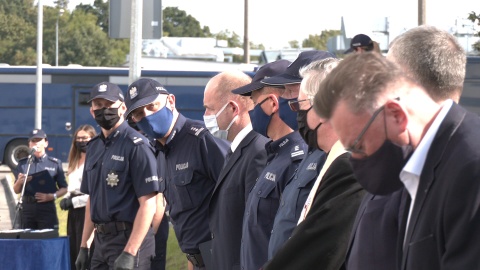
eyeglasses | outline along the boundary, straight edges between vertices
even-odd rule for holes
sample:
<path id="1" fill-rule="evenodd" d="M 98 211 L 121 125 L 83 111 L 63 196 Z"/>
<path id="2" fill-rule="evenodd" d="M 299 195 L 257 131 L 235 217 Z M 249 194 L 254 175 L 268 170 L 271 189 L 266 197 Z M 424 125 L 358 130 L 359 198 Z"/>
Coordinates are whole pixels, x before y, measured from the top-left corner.
<path id="1" fill-rule="evenodd" d="M 298 100 L 294 100 L 288 101 L 289 106 L 292 111 L 297 112 L 300 110 L 300 102 L 309 101 L 309 105 L 312 106 L 313 106 L 313 102 L 311 98 L 307 98 L 309 99 Z"/>
<path id="2" fill-rule="evenodd" d="M 345 150 L 351 153 L 353 153 L 365 155 L 364 151 L 357 149 L 357 145 L 360 141 L 368 129 L 376 118 L 379 113 L 384 109 L 384 106 L 381 106 L 380 108 L 375 111 L 370 119 L 360 133 L 351 146 L 346 148 Z"/>

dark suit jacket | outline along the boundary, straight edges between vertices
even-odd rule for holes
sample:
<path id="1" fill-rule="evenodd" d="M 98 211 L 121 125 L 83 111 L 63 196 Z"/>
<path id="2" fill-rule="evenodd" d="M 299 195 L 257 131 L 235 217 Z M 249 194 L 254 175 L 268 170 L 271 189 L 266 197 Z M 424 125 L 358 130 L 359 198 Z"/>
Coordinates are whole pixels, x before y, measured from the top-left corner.
<path id="1" fill-rule="evenodd" d="M 265 148 L 268 139 L 260 135 L 253 130 L 246 135 L 225 165 L 219 176 L 210 201 L 209 210 L 209 223 L 212 234 L 212 259 L 213 269 L 217 270 L 240 269 L 240 251 L 242 228 L 242 224 L 245 205 L 249 192 L 252 188 L 265 165 L 267 156 Z"/>
<path id="2" fill-rule="evenodd" d="M 350 234 L 357 210 L 365 193 L 354 177 L 349 160 L 349 153 L 344 153 L 332 162 L 323 177 L 310 210 L 307 215 L 305 220 L 296 227 L 291 236 L 268 263 L 264 266 L 264 270 L 293 269 L 339 269 L 344 262 Z"/>
<path id="3" fill-rule="evenodd" d="M 403 196 L 407 191 L 403 188 L 390 195 L 384 196 L 380 196 L 367 193 L 364 197 L 357 213 L 350 238 L 345 265 L 342 269 L 353 270 L 395 270 L 401 258 L 398 258 L 398 240 L 400 236 L 403 244 L 403 238 L 399 234 L 399 227 L 401 218 L 401 208 Z"/>
<path id="4" fill-rule="evenodd" d="M 417 193 L 406 236 L 402 264 L 402 269 L 480 269 L 480 171 L 480 120 L 478 116 L 467 112 L 458 105 L 454 104 L 441 124 L 429 150 L 423 170 L 421 174 Z"/>

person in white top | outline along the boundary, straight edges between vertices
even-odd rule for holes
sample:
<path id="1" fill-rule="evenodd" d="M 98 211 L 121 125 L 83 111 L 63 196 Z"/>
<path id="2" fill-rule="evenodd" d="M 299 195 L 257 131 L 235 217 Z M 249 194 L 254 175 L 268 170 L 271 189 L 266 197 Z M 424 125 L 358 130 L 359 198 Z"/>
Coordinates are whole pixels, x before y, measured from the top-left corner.
<path id="1" fill-rule="evenodd" d="M 68 179 L 68 192 L 60 202 L 61 209 L 68 211 L 67 228 L 67 234 L 70 238 L 70 251 L 71 265 L 72 269 L 75 269 L 75 261 L 79 252 L 84 223 L 85 213 L 85 208 L 88 197 L 88 195 L 80 192 L 80 188 L 83 174 L 86 150 L 88 141 L 97 135 L 93 126 L 89 125 L 81 125 L 76 131 L 73 137 L 68 160 L 68 169 L 67 173 Z"/>

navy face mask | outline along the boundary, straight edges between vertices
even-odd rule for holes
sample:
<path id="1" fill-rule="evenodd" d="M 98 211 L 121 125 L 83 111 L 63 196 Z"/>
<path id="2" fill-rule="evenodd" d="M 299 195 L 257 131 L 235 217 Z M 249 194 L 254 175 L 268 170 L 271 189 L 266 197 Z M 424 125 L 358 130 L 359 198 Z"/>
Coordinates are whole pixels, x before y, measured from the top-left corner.
<path id="1" fill-rule="evenodd" d="M 298 128 L 297 117 L 297 113 L 291 110 L 291 109 L 288 102 L 291 101 L 296 101 L 297 99 L 298 98 L 289 99 L 285 99 L 281 97 L 279 97 L 279 115 L 282 120 L 292 129 L 296 131 Z"/>
<path id="2" fill-rule="evenodd" d="M 249 115 L 251 120 L 252 125 L 252 129 L 258 133 L 268 138 L 267 133 L 267 129 L 272 117 L 273 113 L 271 115 L 267 115 L 263 110 L 261 106 L 264 102 L 270 98 L 271 97 L 267 97 L 261 102 L 257 104 L 254 108 L 254 109 L 249 111 Z"/>
<path id="3" fill-rule="evenodd" d="M 156 112 L 148 116 L 144 117 L 138 122 L 136 123 L 139 128 L 150 138 L 155 139 L 159 139 L 165 137 L 171 126 L 173 118 L 173 112 L 165 106 L 163 108 Z"/>

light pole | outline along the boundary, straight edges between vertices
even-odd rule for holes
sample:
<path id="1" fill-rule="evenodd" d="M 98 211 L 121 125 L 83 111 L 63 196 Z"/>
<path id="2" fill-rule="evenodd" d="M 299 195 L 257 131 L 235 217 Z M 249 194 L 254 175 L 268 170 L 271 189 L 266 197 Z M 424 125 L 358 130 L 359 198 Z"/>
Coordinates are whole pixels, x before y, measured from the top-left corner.
<path id="1" fill-rule="evenodd" d="M 59 48 L 58 44 L 59 24 L 59 17 L 63 15 L 64 11 L 64 9 L 59 9 L 59 11 L 56 22 L 56 27 L 55 32 L 56 36 L 55 41 L 55 47 L 56 51 L 55 56 L 55 66 L 58 66 L 58 62 Z"/>

